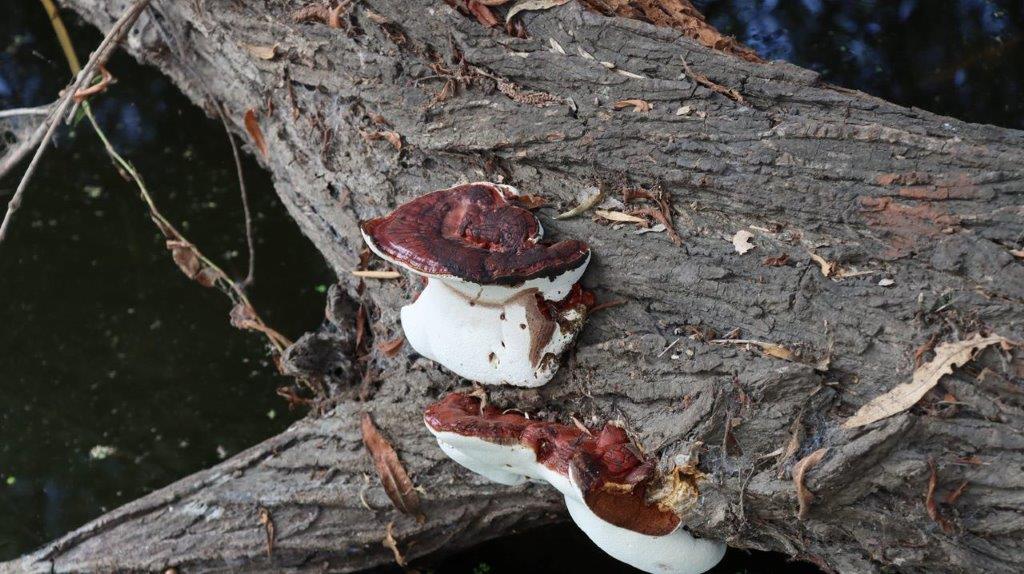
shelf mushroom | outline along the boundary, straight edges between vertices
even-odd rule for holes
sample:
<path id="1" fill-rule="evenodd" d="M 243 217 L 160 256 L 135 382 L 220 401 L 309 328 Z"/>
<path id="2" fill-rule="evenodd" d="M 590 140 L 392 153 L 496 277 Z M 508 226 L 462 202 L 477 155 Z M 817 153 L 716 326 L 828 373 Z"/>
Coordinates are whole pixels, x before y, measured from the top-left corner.
<path id="1" fill-rule="evenodd" d="M 669 574 L 699 574 L 713 567 L 724 556 L 725 546 L 722 542 L 696 538 L 680 527 L 680 519 L 672 510 L 647 501 L 647 488 L 654 473 L 653 460 L 645 460 L 620 427 L 608 424 L 596 435 L 579 427 L 529 419 L 516 412 L 503 412 L 493 406 L 482 406 L 479 398 L 467 394 L 452 393 L 425 409 L 424 421 L 445 453 L 461 465 L 495 482 L 514 486 L 527 481 L 548 482 L 562 494 L 571 518 L 597 546 L 613 557 L 646 572 Z"/>
<path id="2" fill-rule="evenodd" d="M 364 239 L 374 254 L 425 278 L 426 285 L 415 301 L 401 309 L 401 319 L 407 340 L 416 352 L 461 376 L 480 383 L 537 387 L 551 380 L 558 367 L 558 357 L 575 338 L 593 301 L 592 295 L 582 290 L 578 283 L 590 259 L 590 248 L 581 241 L 542 242 L 543 230 L 535 215 L 512 202 L 518 192 L 511 186 L 479 182 L 436 191 L 403 204 L 387 216 L 368 220 L 361 226 Z"/>

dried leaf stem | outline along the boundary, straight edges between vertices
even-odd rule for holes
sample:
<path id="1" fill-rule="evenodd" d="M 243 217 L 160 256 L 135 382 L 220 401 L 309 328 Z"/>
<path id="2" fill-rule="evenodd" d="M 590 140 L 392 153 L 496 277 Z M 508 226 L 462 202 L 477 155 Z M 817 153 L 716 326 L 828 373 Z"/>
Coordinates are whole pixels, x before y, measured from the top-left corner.
<path id="1" fill-rule="evenodd" d="M 242 312 L 233 311 L 233 315 L 244 316 L 245 322 L 239 322 L 239 326 L 261 332 L 279 354 L 292 343 L 289 339 L 265 324 L 256 312 L 246 294 L 242 285 L 234 281 L 215 263 L 206 256 L 193 244 L 160 212 L 141 175 L 132 164 L 117 152 L 98 123 L 87 101 L 82 103 L 84 114 L 112 161 L 136 184 L 140 196 L 147 206 L 151 218 L 168 241 L 169 246 L 173 244 L 192 252 L 204 268 L 209 269 L 209 279 L 235 302 L 235 309 Z M 78 60 L 65 30 L 58 15 L 47 8 L 70 68 L 80 79 L 88 68 L 77 72 Z M 127 31 L 150 0 L 139 0 L 114 27 L 111 32 L 123 28 L 122 34 Z M 65 92 L 65 102 L 70 102 L 75 90 L 70 89 Z M 52 5 L 52 0 L 40 0 L 44 6 Z M 99 48 L 93 55 L 93 60 L 101 53 Z M 131 14 L 135 15 L 129 22 L 125 17 Z"/>
<path id="2" fill-rule="evenodd" d="M 8 208 L 0 225 L 0 243 L 2 243 L 9 230 L 14 213 L 19 209 L 27 186 L 38 167 L 40 161 L 63 117 L 72 117 L 80 102 L 75 102 L 75 95 L 91 81 L 94 71 L 106 62 L 116 45 L 132 27 L 145 7 L 149 4 L 149 0 L 137 0 L 115 23 L 88 61 L 66 88 L 57 106 L 46 118 L 40 128 L 45 128 L 35 153 L 16 190 L 8 204 Z M 51 14 L 51 20 L 57 18 L 55 9 Z M 50 0 L 40 0 L 46 2 Z"/>

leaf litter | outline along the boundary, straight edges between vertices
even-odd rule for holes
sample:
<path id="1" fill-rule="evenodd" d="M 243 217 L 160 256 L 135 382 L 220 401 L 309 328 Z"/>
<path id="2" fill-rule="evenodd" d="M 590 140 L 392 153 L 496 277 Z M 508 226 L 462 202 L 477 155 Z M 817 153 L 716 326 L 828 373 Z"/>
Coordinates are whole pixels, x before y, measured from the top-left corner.
<path id="1" fill-rule="evenodd" d="M 954 369 L 961 367 L 972 360 L 978 352 L 992 345 L 999 344 L 1005 350 L 1017 345 L 1008 339 L 998 335 L 983 336 L 978 333 L 973 333 L 965 340 L 940 344 L 935 349 L 935 356 L 932 360 L 917 367 L 910 382 L 900 384 L 889 391 L 872 399 L 842 424 L 843 428 L 850 429 L 860 427 L 889 417 L 907 410 L 919 402 L 939 381 L 944 376 L 953 373 Z"/>
<path id="2" fill-rule="evenodd" d="M 372 458 L 383 488 L 395 507 L 401 512 L 415 517 L 421 522 L 426 519 L 420 508 L 420 502 L 414 486 L 392 445 L 380 434 L 369 413 L 363 413 L 361 420 L 361 429 L 364 444 Z"/>

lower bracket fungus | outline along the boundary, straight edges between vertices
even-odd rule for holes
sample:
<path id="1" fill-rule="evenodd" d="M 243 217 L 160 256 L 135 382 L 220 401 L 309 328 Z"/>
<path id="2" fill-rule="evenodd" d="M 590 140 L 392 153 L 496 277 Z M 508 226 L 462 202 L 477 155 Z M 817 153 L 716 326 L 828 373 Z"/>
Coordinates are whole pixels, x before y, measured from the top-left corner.
<path id="1" fill-rule="evenodd" d="M 614 558 L 650 573 L 681 574 L 699 574 L 713 567 L 724 555 L 726 545 L 717 541 L 696 538 L 680 527 L 680 519 L 672 509 L 648 499 L 648 489 L 654 477 L 654 461 L 644 457 L 620 427 L 607 423 L 600 432 L 592 433 L 578 426 L 531 420 L 517 412 L 503 412 L 493 406 L 484 406 L 477 397 L 461 393 L 452 393 L 425 409 L 424 421 L 445 453 L 461 465 L 493 481 L 508 485 L 518 485 L 528 481 L 549 483 L 563 495 L 569 513 L 573 520 L 593 542 Z"/>
<path id="2" fill-rule="evenodd" d="M 364 222 L 361 229 L 368 246 L 379 256 L 424 277 L 427 284 L 414 302 L 402 308 L 401 319 L 407 340 L 415 351 L 463 377 L 484 384 L 508 384 L 526 387 L 540 386 L 551 380 L 558 367 L 558 358 L 576 337 L 594 300 L 578 283 L 590 260 L 590 248 L 583 242 L 572 240 L 543 243 L 543 229 L 535 216 L 512 201 L 519 193 L 511 186 L 479 182 L 436 191 L 405 203 L 389 215 Z"/>

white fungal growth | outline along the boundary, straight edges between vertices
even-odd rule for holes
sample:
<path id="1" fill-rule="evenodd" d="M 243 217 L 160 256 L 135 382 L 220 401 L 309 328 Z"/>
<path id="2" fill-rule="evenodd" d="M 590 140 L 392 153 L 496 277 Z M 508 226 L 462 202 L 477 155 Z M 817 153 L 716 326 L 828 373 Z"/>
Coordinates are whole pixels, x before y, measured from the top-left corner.
<path id="1" fill-rule="evenodd" d="M 570 516 L 577 525 L 597 546 L 616 559 L 646 572 L 664 574 L 700 574 L 715 566 L 723 558 L 726 547 L 722 542 L 696 538 L 680 528 L 664 536 L 651 536 L 616 526 L 597 516 L 585 503 L 581 490 L 571 478 L 557 472 L 538 462 L 532 449 L 520 444 L 506 445 L 487 441 L 481 438 L 436 430 L 427 425 L 446 454 L 461 465 L 495 482 L 508 485 L 516 485 L 527 481 L 546 482 L 557 489 L 563 496 Z"/>
<path id="2" fill-rule="evenodd" d="M 583 274 L 590 260 L 589 252 L 575 267 L 549 277 L 535 277 L 514 285 L 474 282 L 464 277 L 426 273 L 382 250 L 364 228 L 363 236 L 370 249 L 380 257 L 427 279 L 426 286 L 414 302 L 402 308 L 401 319 L 406 338 L 417 353 L 444 366 L 459 376 L 487 385 L 507 384 L 524 387 L 539 387 L 551 380 L 559 366 L 557 358 L 574 340 L 585 318 L 585 306 L 569 306 L 557 317 L 547 318 L 540 308 L 543 301 L 555 303 L 566 299 Z M 543 229 L 538 223 L 537 231 L 525 240 L 534 245 L 543 238 Z M 499 188 L 506 196 L 519 194 L 512 186 L 478 183 Z"/>
<path id="3" fill-rule="evenodd" d="M 552 378 L 558 367 L 557 358 L 573 340 L 582 322 L 584 310 L 577 308 L 568 309 L 558 322 L 549 319 L 541 313 L 533 290 L 524 291 L 501 303 L 488 302 L 468 298 L 463 291 L 453 288 L 449 281 L 434 278 L 430 280 L 415 302 L 402 308 L 401 319 L 407 340 L 416 352 L 443 365 L 460 376 L 487 385 L 504 384 L 527 387 L 541 386 Z"/>

